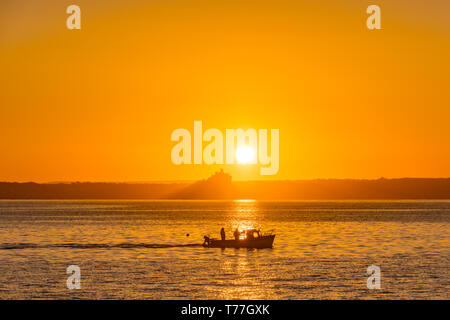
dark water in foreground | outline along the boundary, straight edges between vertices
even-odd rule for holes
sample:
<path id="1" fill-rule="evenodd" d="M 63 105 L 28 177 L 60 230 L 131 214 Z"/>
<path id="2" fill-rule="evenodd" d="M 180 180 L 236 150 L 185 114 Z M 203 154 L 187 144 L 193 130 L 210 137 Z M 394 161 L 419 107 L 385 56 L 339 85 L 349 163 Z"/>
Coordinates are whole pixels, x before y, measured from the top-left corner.
<path id="1" fill-rule="evenodd" d="M 0 201 L 0 299 L 110 299 L 355 299 L 399 299 L 450 299 L 450 201 L 338 202 L 149 201 Z M 242 227 L 260 227 L 266 230 L 275 229 L 276 237 L 273 249 L 217 249 L 201 247 L 202 235 L 209 233 L 217 238 L 221 225 L 230 233 L 238 225 Z M 81 290 L 68 290 L 66 286 L 66 267 L 77 264 L 81 269 Z M 381 266 L 381 290 L 368 290 L 366 270 L 369 265 Z"/>

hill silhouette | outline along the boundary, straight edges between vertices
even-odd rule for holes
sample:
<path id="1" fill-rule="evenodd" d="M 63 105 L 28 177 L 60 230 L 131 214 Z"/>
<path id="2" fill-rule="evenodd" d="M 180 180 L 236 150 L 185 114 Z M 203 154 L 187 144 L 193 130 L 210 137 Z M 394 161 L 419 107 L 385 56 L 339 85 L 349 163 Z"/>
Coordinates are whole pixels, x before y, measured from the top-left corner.
<path id="1" fill-rule="evenodd" d="M 237 195 L 234 189 L 232 182 L 232 177 L 221 170 L 210 177 L 206 180 L 202 180 L 195 183 L 186 187 L 181 190 L 177 191 L 169 196 L 169 198 L 174 199 L 232 199 Z"/>
<path id="2" fill-rule="evenodd" d="M 82 182 L 49 184 L 6 182 L 0 182 L 0 199 L 249 199 L 272 200 L 307 200 L 384 199 L 450 199 L 450 178 L 413 178 L 364 180 L 342 179 L 325 179 L 281 181 L 232 181 L 231 177 L 222 171 L 215 174 L 208 179 L 192 183 L 179 182 L 175 183 L 102 183 Z"/>

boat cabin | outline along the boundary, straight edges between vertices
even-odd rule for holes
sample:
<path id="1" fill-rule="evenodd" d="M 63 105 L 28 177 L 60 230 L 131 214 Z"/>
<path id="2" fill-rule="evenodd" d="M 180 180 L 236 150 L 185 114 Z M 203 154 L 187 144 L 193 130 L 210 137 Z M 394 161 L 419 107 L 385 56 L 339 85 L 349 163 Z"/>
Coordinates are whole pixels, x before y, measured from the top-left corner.
<path id="1" fill-rule="evenodd" d="M 246 229 L 248 230 L 244 230 L 241 232 L 240 239 L 245 240 L 252 240 L 260 238 L 261 236 L 260 230 L 254 229 Z"/>

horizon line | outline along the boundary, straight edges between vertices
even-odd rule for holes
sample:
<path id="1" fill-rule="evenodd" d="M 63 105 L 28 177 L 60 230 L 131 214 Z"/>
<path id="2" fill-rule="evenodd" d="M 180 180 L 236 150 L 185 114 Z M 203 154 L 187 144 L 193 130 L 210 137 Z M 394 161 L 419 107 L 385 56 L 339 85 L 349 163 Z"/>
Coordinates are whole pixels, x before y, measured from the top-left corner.
<path id="1" fill-rule="evenodd" d="M 17 183 L 52 184 L 61 184 L 88 183 L 121 184 L 159 184 L 182 183 L 193 183 L 204 180 L 209 178 L 201 178 L 194 180 L 161 180 L 139 181 L 91 181 L 87 180 L 81 181 L 76 180 L 58 181 L 52 181 L 38 182 L 29 180 L 19 181 L 12 181 L 0 180 L 0 183 Z M 309 181 L 321 181 L 325 180 L 342 181 L 344 180 L 349 181 L 367 181 L 390 180 L 422 179 L 432 180 L 445 179 L 450 179 L 450 176 L 444 177 L 410 177 L 406 176 L 406 177 L 389 178 L 385 177 L 373 178 L 320 178 L 298 179 L 246 179 L 248 180 L 241 179 L 231 180 L 234 182 L 286 182 Z"/>

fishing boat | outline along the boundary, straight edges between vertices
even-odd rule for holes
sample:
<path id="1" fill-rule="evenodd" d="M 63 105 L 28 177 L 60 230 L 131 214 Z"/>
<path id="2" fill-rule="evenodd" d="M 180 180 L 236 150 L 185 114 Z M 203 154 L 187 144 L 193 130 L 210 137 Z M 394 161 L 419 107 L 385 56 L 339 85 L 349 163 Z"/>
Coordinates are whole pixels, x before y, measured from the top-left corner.
<path id="1" fill-rule="evenodd" d="M 211 238 L 208 236 L 204 236 L 204 242 L 202 246 L 212 248 L 272 248 L 275 236 L 274 234 L 268 233 L 263 233 L 259 230 L 255 229 L 243 230 L 245 231 L 240 232 L 238 239 L 223 240 L 219 239 Z"/>

